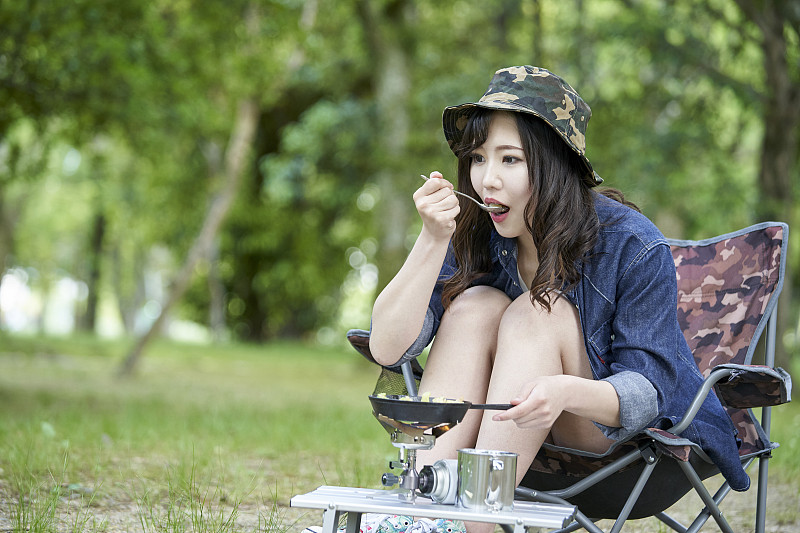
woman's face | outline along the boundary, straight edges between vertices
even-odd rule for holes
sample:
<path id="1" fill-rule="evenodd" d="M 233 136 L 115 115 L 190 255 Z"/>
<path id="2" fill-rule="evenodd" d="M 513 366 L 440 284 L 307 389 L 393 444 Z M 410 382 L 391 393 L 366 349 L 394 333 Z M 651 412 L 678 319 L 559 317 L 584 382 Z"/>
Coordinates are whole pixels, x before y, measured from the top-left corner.
<path id="1" fill-rule="evenodd" d="M 514 114 L 507 112 L 496 112 L 492 114 L 486 142 L 471 153 L 470 177 L 473 188 L 486 204 L 500 204 L 508 208 L 507 212 L 490 214 L 496 229 L 501 236 L 508 238 L 516 238 L 523 235 L 529 235 L 525 222 L 525 208 L 532 193 L 527 164 Z"/>

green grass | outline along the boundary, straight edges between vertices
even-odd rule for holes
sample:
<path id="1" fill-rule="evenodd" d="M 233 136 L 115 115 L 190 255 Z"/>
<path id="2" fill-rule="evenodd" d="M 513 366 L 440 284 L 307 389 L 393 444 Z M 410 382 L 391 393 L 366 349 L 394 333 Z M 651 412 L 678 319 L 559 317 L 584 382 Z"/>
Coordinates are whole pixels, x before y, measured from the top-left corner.
<path id="1" fill-rule="evenodd" d="M 376 486 L 392 449 L 381 426 L 372 418 L 367 398 L 378 371 L 349 350 L 309 347 L 299 343 L 250 346 L 200 347 L 158 341 L 147 353 L 135 378 L 120 381 L 114 373 L 127 347 L 124 343 L 82 339 L 27 339 L 3 337 L 0 342 L 0 516 L 12 516 L 11 528 L 32 531 L 105 529 L 108 525 L 91 518 L 120 504 L 132 507 L 139 521 L 135 528 L 150 531 L 230 531 L 243 508 L 259 517 L 253 528 L 288 529 L 292 520 L 281 516 L 292 494 L 307 492 L 322 484 Z"/>
<path id="2" fill-rule="evenodd" d="M 145 531 L 149 532 L 220 531 L 294 531 L 320 518 L 287 508 L 290 497 L 325 484 L 377 487 L 389 461 L 396 454 L 384 431 L 372 416 L 367 398 L 378 372 L 351 350 L 323 348 L 297 343 L 277 343 L 266 346 L 239 345 L 197 346 L 158 341 L 144 356 L 135 378 L 120 381 L 115 370 L 130 344 L 85 337 L 50 339 L 0 336 L 0 531 Z M 800 405 L 796 402 L 773 409 L 773 439 L 781 443 L 770 465 L 771 479 L 798 489 L 800 462 Z M 133 522 L 123 525 L 114 523 L 121 515 Z"/>

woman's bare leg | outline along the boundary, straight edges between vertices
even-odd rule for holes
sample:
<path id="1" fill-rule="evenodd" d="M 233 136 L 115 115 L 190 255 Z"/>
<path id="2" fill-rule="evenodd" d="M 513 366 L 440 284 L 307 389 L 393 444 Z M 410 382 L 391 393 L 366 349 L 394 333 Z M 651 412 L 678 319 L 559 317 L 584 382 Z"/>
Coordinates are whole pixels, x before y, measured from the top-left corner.
<path id="1" fill-rule="evenodd" d="M 432 395 L 466 400 L 475 403 L 484 403 L 489 383 L 500 321 L 511 300 L 502 292 L 487 286 L 477 286 L 466 290 L 453 301 L 444 314 L 428 358 L 420 387 L 421 392 L 428 392 Z M 475 447 L 481 420 L 481 411 L 470 410 L 461 423 L 437 439 L 436 444 L 432 450 L 418 452 L 418 465 L 432 464 L 439 459 L 456 459 L 458 448 Z"/>
<path id="2" fill-rule="evenodd" d="M 490 403 L 507 403 L 518 394 L 524 384 L 537 377 L 549 375 L 570 374 L 591 379 L 592 375 L 585 349 L 577 311 L 564 297 L 552 304 L 550 313 L 531 303 L 528 294 L 524 294 L 510 305 L 503 317 L 498 335 L 498 344 L 486 401 Z M 496 422 L 492 420 L 494 412 L 486 411 L 482 417 L 476 447 L 483 449 L 494 449 L 519 453 L 516 482 L 519 484 L 548 435 L 558 444 L 589 450 L 604 451 L 611 443 L 591 421 L 563 412 L 551 429 L 520 429 L 512 422 Z M 468 523 L 469 533 L 491 533 L 494 529 L 494 524 Z"/>
<path id="3" fill-rule="evenodd" d="M 487 397 L 487 403 L 506 403 L 518 394 L 524 384 L 540 376 L 566 374 L 593 379 L 585 348 L 577 311 L 564 297 L 552 304 L 550 313 L 530 303 L 527 293 L 512 303 L 503 317 L 498 337 L 498 346 Z M 611 443 L 590 420 L 564 412 L 550 429 L 521 429 L 511 422 L 496 422 L 492 420 L 493 412 L 484 412 L 476 445 L 481 448 L 511 451 L 519 453 L 517 481 L 519 483 L 532 462 L 542 443 L 550 435 L 556 444 L 598 452 L 605 451 Z"/>
<path id="4" fill-rule="evenodd" d="M 550 313 L 531 303 L 527 292 L 512 303 L 502 292 L 486 287 L 473 287 L 459 296 L 444 315 L 427 363 L 420 390 L 435 395 L 460 398 L 474 402 L 507 403 L 532 379 L 546 375 L 569 374 L 592 379 L 591 372 L 576 309 L 563 297 L 552 304 Z M 418 452 L 419 466 L 432 463 L 441 458 L 456 458 L 458 448 L 473 447 L 518 452 L 517 483 L 521 481 L 544 440 L 550 436 L 556 444 L 595 451 L 603 451 L 611 444 L 592 422 L 568 413 L 563 413 L 551 429 L 520 429 L 512 422 L 494 422 L 492 411 L 483 412 L 470 410 L 460 424 L 438 439 L 432 450 Z M 490 533 L 495 529 L 493 524 L 467 523 L 469 533 Z"/>

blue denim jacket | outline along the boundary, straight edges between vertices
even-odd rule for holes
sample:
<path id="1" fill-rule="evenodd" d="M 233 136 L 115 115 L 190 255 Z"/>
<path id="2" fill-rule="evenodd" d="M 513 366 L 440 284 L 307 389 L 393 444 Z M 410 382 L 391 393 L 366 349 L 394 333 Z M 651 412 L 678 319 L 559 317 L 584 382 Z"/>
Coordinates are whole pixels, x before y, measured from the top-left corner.
<path id="1" fill-rule="evenodd" d="M 668 243 L 660 232 L 645 216 L 595 192 L 595 208 L 601 224 L 597 243 L 581 269 L 581 278 L 576 288 L 565 295 L 578 309 L 586 347 L 594 378 L 610 382 L 614 386 L 620 401 L 620 428 L 598 425 L 608 437 L 618 443 L 648 427 L 667 429 L 679 421 L 703 380 L 677 322 L 677 287 L 674 262 Z M 750 482 L 739 461 L 736 430 L 713 393 L 704 403 L 694 421 L 681 436 L 700 446 L 715 463 L 735 490 L 747 490 Z M 514 240 L 504 238 L 494 233 L 490 242 L 493 260 L 491 272 L 475 281 L 474 285 L 488 285 L 500 289 L 513 299 L 523 294 L 518 278 L 516 245 Z M 444 311 L 441 301 L 441 281 L 434 290 L 421 334 L 398 364 L 417 356 L 433 339 Z M 440 273 L 440 281 L 449 278 L 455 270 L 453 258 L 449 253 Z"/>

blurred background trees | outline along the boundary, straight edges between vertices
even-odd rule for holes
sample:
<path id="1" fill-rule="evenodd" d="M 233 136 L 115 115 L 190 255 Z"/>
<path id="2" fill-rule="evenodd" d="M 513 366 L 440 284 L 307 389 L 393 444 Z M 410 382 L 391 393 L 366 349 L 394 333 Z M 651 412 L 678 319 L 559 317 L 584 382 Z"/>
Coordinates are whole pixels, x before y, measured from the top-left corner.
<path id="1" fill-rule="evenodd" d="M 800 2 L 771 0 L 593 0 L 503 0 L 426 2 L 417 0 L 233 0 L 228 2 L 72 0 L 0 2 L 0 256 L 5 274 L 0 290 L 1 327 L 10 330 L 64 332 L 80 328 L 99 334 L 142 336 L 156 324 L 166 333 L 204 339 L 262 342 L 286 336 L 338 340 L 344 327 L 367 326 L 372 296 L 400 265 L 419 227 L 410 196 L 419 185 L 419 174 L 437 169 L 452 177 L 455 165 L 441 134 L 441 109 L 480 96 L 497 67 L 525 64 L 544 66 L 566 77 L 595 111 L 588 133 L 588 155 L 608 185 L 623 189 L 671 238 L 704 238 L 768 219 L 796 222 L 800 115 Z M 798 311 L 790 290 L 800 284 L 797 231 L 792 237 L 789 281 L 781 310 L 784 362 L 797 344 Z M 253 112 L 254 127 L 238 168 L 230 165 L 243 104 Z M 208 232 L 212 204 L 228 190 L 232 201 L 214 232 Z"/>

